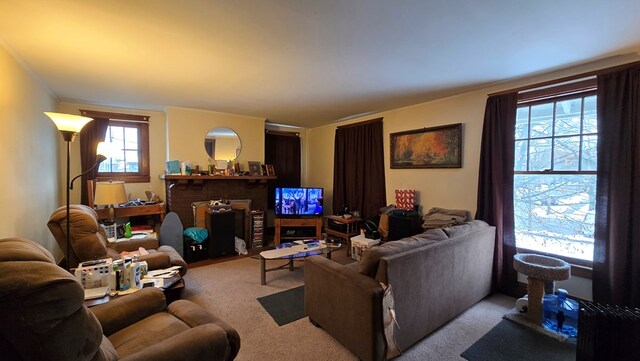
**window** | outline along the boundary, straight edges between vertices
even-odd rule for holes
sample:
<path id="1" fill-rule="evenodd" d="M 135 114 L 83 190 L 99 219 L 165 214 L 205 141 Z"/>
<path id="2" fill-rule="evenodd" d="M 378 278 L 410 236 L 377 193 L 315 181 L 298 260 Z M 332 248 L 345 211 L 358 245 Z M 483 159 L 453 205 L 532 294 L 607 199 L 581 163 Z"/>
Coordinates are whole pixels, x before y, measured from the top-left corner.
<path id="1" fill-rule="evenodd" d="M 148 116 L 100 112 L 81 110 L 82 114 L 97 119 L 104 119 L 109 121 L 104 142 L 111 144 L 112 156 L 100 163 L 96 177 L 98 181 L 120 180 L 129 183 L 145 183 L 150 181 L 149 160 L 149 129 Z"/>
<path id="2" fill-rule="evenodd" d="M 529 100 L 520 100 L 516 118 L 514 172 L 514 208 L 516 244 L 517 248 L 548 254 L 575 261 L 579 264 L 590 264 L 593 258 L 596 182 L 597 134 L 596 98 L 595 85 L 579 91 Z"/>

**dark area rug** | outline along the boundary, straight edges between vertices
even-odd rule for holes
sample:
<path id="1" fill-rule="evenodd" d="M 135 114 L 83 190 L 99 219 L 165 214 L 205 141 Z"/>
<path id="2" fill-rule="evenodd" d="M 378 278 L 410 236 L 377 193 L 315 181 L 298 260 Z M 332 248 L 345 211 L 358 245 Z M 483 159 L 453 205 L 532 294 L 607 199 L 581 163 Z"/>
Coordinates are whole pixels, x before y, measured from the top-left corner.
<path id="1" fill-rule="evenodd" d="M 562 342 L 526 327 L 520 325 L 508 320 L 503 320 L 491 330 L 460 355 L 470 361 L 499 361 L 503 360 L 536 361 L 573 361 L 576 357 L 576 347 L 575 342 L 568 341 Z"/>
<path id="2" fill-rule="evenodd" d="M 279 326 L 295 321 L 306 316 L 304 309 L 304 286 L 300 286 L 295 288 L 270 295 L 258 298 L 257 299 L 262 306 L 270 315 Z"/>

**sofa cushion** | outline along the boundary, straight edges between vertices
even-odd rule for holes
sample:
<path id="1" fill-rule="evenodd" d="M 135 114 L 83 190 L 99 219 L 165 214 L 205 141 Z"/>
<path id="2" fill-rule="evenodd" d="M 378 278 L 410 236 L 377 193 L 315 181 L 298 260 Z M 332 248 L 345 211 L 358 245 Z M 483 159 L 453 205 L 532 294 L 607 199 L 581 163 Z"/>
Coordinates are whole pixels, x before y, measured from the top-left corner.
<path id="1" fill-rule="evenodd" d="M 489 227 L 487 223 L 481 220 L 475 220 L 467 222 L 462 224 L 449 227 L 442 229 L 446 235 L 450 238 L 477 231 L 477 230 Z"/>
<path id="2" fill-rule="evenodd" d="M 364 250 L 361 259 L 358 263 L 358 271 L 363 274 L 367 275 L 371 277 L 375 277 L 378 270 L 378 266 L 380 258 L 389 255 L 398 253 L 418 247 L 430 244 L 447 239 L 447 235 L 440 229 L 431 229 L 419 234 L 399 240 L 385 243 L 381 245 L 372 247 Z"/>

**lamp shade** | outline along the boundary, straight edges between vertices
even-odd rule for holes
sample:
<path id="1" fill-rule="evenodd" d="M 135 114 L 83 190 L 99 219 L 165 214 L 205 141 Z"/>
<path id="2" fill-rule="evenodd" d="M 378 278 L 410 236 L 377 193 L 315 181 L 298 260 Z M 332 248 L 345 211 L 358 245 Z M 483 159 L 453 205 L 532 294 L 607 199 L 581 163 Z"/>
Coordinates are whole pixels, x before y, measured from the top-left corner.
<path id="1" fill-rule="evenodd" d="M 59 131 L 67 131 L 77 133 L 89 122 L 94 119 L 91 118 L 75 115 L 61 113 L 49 112 L 44 113 L 54 122 L 56 126 Z"/>
<path id="2" fill-rule="evenodd" d="M 97 182 L 95 190 L 95 198 L 94 203 L 97 205 L 111 205 L 123 203 L 128 201 L 125 188 L 124 186 L 124 182 Z"/>

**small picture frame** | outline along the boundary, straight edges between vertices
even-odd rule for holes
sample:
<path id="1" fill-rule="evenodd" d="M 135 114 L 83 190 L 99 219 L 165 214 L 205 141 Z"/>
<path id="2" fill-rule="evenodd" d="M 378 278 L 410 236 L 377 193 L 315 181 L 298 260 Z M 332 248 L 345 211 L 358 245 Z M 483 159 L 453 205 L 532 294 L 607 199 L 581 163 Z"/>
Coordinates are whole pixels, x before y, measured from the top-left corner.
<path id="1" fill-rule="evenodd" d="M 262 174 L 262 170 L 261 163 L 258 161 L 248 161 L 248 166 L 250 175 L 253 176 L 261 176 Z"/>
<path id="2" fill-rule="evenodd" d="M 265 165 L 266 171 L 266 175 L 269 176 L 275 176 L 275 172 L 274 167 L 272 164 L 267 164 Z"/>

